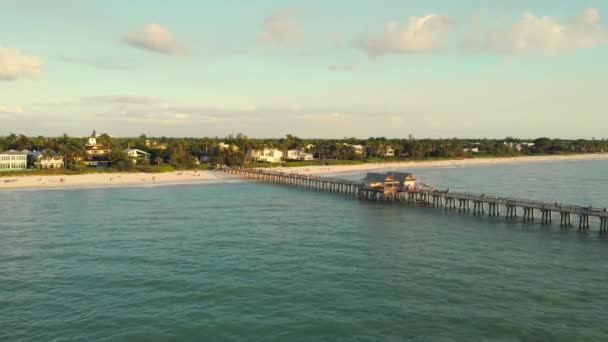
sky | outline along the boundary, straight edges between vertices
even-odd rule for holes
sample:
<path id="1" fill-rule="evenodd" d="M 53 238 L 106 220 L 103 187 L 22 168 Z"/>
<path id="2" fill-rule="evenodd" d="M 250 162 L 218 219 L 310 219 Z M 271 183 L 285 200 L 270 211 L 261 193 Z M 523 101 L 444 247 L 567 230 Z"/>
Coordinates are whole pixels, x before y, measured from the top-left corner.
<path id="1" fill-rule="evenodd" d="M 0 0 L 0 135 L 15 133 L 51 136 L 63 134 L 86 136 L 94 129 L 117 136 L 220 136 L 240 132 L 252 137 L 279 137 L 288 134 L 313 138 L 371 137 L 488 138 L 521 137 L 608 138 L 608 0 L 583 1 L 527 0 L 351 0 L 259 1 L 227 0 L 122 1 L 112 0 Z"/>

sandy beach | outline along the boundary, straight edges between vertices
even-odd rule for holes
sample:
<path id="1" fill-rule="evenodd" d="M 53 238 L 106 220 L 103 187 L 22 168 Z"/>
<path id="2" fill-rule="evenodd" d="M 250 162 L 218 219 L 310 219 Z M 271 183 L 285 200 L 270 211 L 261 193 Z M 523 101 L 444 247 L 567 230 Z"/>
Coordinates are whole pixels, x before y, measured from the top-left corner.
<path id="1" fill-rule="evenodd" d="M 176 171 L 178 172 L 156 173 L 100 173 L 76 175 L 60 175 L 44 176 L 34 175 L 30 176 L 0 177 L 0 189 L 41 188 L 81 188 L 133 186 L 147 186 L 162 185 L 185 184 L 220 183 L 232 180 L 228 176 L 218 172 L 208 171 Z"/>
<path id="2" fill-rule="evenodd" d="M 164 173 L 101 173 L 77 175 L 56 175 L 48 176 L 34 175 L 30 176 L 0 177 L 0 189 L 73 188 L 102 187 L 137 186 L 169 185 L 176 184 L 190 184 L 221 183 L 236 180 L 232 177 L 215 171 L 179 171 Z M 342 173 L 361 172 L 377 170 L 403 169 L 412 168 L 465 166 L 482 165 L 490 165 L 512 163 L 523 163 L 546 162 L 568 160 L 608 160 L 608 154 L 594 154 L 580 155 L 523 157 L 430 161 L 376 163 L 353 165 L 318 166 L 298 167 L 280 167 L 272 170 L 284 172 L 317 175 L 336 175 Z"/>
<path id="3" fill-rule="evenodd" d="M 375 163 L 355 165 L 317 166 L 307 167 L 291 167 L 287 168 L 283 167 L 273 169 L 282 172 L 291 172 L 303 174 L 320 175 L 330 175 L 343 173 L 360 172 L 379 170 L 401 169 L 414 168 L 443 167 L 484 165 L 489 165 L 513 163 L 525 163 L 544 162 L 574 160 L 608 160 L 608 153 L 602 154 L 590 154 L 557 156 L 541 156 L 521 157 L 499 158 L 490 158 L 451 160 L 429 161 L 393 162 L 389 163 Z"/>

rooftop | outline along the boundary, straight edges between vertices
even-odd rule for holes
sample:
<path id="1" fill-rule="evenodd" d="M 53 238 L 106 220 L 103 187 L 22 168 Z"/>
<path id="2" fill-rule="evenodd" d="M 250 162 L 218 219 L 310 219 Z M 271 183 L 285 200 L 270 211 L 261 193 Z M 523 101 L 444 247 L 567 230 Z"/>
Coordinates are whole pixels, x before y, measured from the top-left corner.
<path id="1" fill-rule="evenodd" d="M 9 150 L 7 151 L 1 152 L 0 154 L 9 155 L 29 155 L 31 152 L 28 150 L 19 151 L 17 150 Z"/>

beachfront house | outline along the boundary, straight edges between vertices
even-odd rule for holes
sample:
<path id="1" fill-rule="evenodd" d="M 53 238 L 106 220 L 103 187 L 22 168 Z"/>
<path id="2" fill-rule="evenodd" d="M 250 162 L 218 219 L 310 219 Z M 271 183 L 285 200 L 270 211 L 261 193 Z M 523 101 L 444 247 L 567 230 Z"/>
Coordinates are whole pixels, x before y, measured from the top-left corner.
<path id="1" fill-rule="evenodd" d="M 65 163 L 64 158 L 63 156 L 43 156 L 39 159 L 38 164 L 41 169 L 62 169 L 65 167 Z"/>
<path id="2" fill-rule="evenodd" d="M 150 154 L 144 151 L 138 149 L 134 149 L 128 148 L 123 151 L 127 154 L 127 156 L 131 158 L 136 165 L 139 161 L 146 161 L 149 165 L 150 161 Z"/>
<path id="3" fill-rule="evenodd" d="M 286 160 L 295 161 L 307 161 L 314 160 L 313 154 L 309 153 L 302 149 L 291 149 L 293 150 L 288 150 L 287 153 Z"/>
<path id="4" fill-rule="evenodd" d="M 218 149 L 221 151 L 225 150 L 229 150 L 235 152 L 239 151 L 239 147 L 233 144 L 227 144 L 223 142 L 220 142 L 218 145 Z"/>
<path id="5" fill-rule="evenodd" d="M 351 148 L 355 154 L 359 155 L 363 155 L 365 150 L 364 146 L 360 145 L 352 145 L 347 143 L 343 143 L 343 146 L 349 148 Z"/>
<path id="6" fill-rule="evenodd" d="M 254 162 L 280 163 L 283 159 L 283 152 L 277 149 L 273 148 L 258 149 L 260 150 L 252 149 L 248 150 L 247 154 L 247 158 Z"/>
<path id="7" fill-rule="evenodd" d="M 29 156 L 30 156 L 30 165 L 40 169 L 64 169 L 65 165 L 64 157 L 55 153 L 54 151 L 49 150 L 45 150 L 41 152 L 31 152 Z"/>
<path id="8" fill-rule="evenodd" d="M 394 157 L 395 155 L 395 150 L 391 147 L 390 146 L 386 147 L 386 148 L 384 156 L 387 157 Z"/>
<path id="9" fill-rule="evenodd" d="M 85 144 L 85 157 L 84 162 L 86 166 L 91 167 L 107 167 L 110 163 L 109 158 L 111 150 L 109 146 L 106 146 L 98 142 L 99 134 L 98 136 L 94 130 L 92 134 L 87 140 L 87 144 Z"/>
<path id="10" fill-rule="evenodd" d="M 156 140 L 152 139 L 153 140 L 147 139 L 145 141 L 145 146 L 148 148 L 160 150 L 165 150 L 169 147 L 166 144 L 160 143 Z"/>
<path id="11" fill-rule="evenodd" d="M 0 171 L 11 171 L 26 170 L 28 166 L 28 157 L 31 152 L 26 150 L 23 151 L 9 150 L 0 153 Z"/>

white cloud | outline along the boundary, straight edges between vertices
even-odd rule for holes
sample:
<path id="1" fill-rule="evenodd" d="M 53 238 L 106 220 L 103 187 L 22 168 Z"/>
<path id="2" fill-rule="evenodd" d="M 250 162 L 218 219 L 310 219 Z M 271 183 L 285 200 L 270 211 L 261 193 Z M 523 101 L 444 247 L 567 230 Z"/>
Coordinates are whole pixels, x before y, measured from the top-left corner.
<path id="1" fill-rule="evenodd" d="M 397 21 L 389 21 L 386 25 L 384 32 L 377 34 L 367 36 L 360 40 L 359 47 L 366 52 L 372 58 L 391 53 L 400 54 L 428 53 L 436 51 L 442 48 L 452 27 L 452 25 L 447 17 L 434 14 L 429 14 L 421 17 L 410 17 L 407 24 L 403 25 Z"/>
<path id="2" fill-rule="evenodd" d="M 296 15 L 295 11 L 291 9 L 283 9 L 276 12 L 272 15 L 264 20 L 262 24 L 262 31 L 258 37 L 258 43 L 265 45 L 271 44 L 286 45 L 290 45 L 298 42 L 302 38 L 302 34 L 298 26 L 293 20 Z"/>
<path id="3" fill-rule="evenodd" d="M 131 95 L 101 95 L 99 96 L 94 96 L 84 97 L 79 100 L 82 102 L 88 104 L 96 104 L 119 105 L 134 105 L 157 104 L 161 104 L 169 102 L 164 99 L 156 97 L 145 96 Z"/>
<path id="4" fill-rule="evenodd" d="M 0 80 L 13 80 L 24 77 L 32 79 L 37 79 L 41 77 L 42 73 L 42 63 L 38 57 L 24 54 L 18 50 L 10 48 L 5 48 L 0 45 Z"/>
<path id="5" fill-rule="evenodd" d="M 337 111 L 332 113 L 319 114 L 309 115 L 305 117 L 306 120 L 312 123 L 316 126 L 320 125 L 324 126 L 328 126 L 337 129 L 342 129 L 347 128 L 351 126 L 351 122 L 350 118 L 346 115 Z"/>
<path id="6" fill-rule="evenodd" d="M 509 27 L 479 33 L 481 37 L 479 42 L 473 43 L 473 48 L 478 50 L 518 55 L 538 53 L 548 55 L 552 55 L 579 49 L 589 48 L 608 43 L 608 29 L 600 24 L 600 13 L 594 8 L 588 8 L 581 15 L 563 23 L 556 19 L 548 16 L 539 17 L 531 13 L 524 13 L 521 19 Z"/>
<path id="7" fill-rule="evenodd" d="M 126 43 L 134 47 L 168 55 L 177 55 L 184 52 L 184 48 L 180 42 L 164 27 L 155 23 L 150 23 L 140 30 L 138 31 L 126 34 L 123 39 Z"/>

